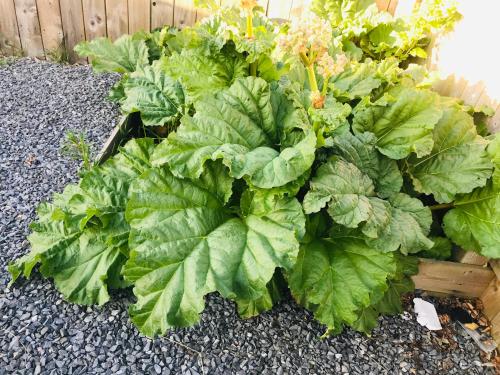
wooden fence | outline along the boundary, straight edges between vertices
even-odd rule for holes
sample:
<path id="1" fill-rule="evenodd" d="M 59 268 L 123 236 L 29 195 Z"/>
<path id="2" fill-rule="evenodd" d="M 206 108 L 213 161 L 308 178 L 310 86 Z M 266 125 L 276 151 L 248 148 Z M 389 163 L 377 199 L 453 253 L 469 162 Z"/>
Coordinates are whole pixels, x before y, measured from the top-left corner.
<path id="1" fill-rule="evenodd" d="M 81 41 L 106 36 L 115 39 L 124 34 L 131 33 L 141 30 L 150 30 L 166 25 L 173 25 L 180 28 L 191 25 L 208 14 L 206 10 L 194 8 L 193 0 L 0 0 L 0 55 L 24 55 L 44 58 L 59 50 L 67 51 L 71 62 L 87 62 L 74 54 L 73 47 Z M 499 59 L 495 56 L 496 49 L 488 46 L 496 35 L 500 35 L 500 24 L 495 18 L 500 12 L 500 0 L 476 0 L 474 1 L 460 1 L 461 11 L 464 15 L 464 22 L 458 26 L 458 31 L 452 34 L 451 41 L 437 42 L 428 65 L 435 70 L 442 71 L 446 61 L 450 68 L 442 74 L 444 79 L 434 88 L 442 94 L 459 97 L 471 106 L 488 105 L 495 110 L 496 114 L 489 124 L 492 129 L 500 132 L 500 76 L 494 62 Z M 257 0 L 269 17 L 288 19 L 295 15 L 300 15 L 303 9 L 311 0 Z M 409 13 L 415 4 L 422 0 L 377 0 L 378 7 L 396 15 Z M 223 3 L 230 0 L 217 0 Z"/>
<path id="2" fill-rule="evenodd" d="M 63 46 L 69 52 L 72 60 L 78 60 L 72 49 L 78 42 L 104 36 L 116 39 L 121 35 L 143 30 L 151 30 L 166 25 L 173 25 L 180 28 L 194 23 L 207 15 L 206 10 L 194 8 L 193 0 L 0 0 L 0 52 L 7 55 L 20 54 L 42 58 Z M 287 19 L 304 7 L 308 0 L 258 0 L 259 4 L 264 8 L 269 17 Z M 377 0 L 380 8 L 393 12 L 398 0 Z"/>

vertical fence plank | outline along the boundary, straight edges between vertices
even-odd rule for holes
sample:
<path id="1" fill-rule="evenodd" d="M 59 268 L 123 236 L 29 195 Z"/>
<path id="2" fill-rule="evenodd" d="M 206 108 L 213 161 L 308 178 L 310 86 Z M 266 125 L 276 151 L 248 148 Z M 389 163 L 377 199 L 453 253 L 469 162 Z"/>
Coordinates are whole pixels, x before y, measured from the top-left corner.
<path id="1" fill-rule="evenodd" d="M 79 57 L 73 50 L 74 46 L 85 39 L 85 32 L 83 18 L 83 13 L 81 0 L 61 0 L 60 3 L 61 16 L 65 39 L 65 43 L 68 53 L 71 62 L 78 62 L 83 63 L 87 60 Z"/>
<path id="2" fill-rule="evenodd" d="M 173 25 L 174 9 L 174 0 L 151 0 L 151 29 L 162 27 L 166 25 Z"/>
<path id="3" fill-rule="evenodd" d="M 54 51 L 57 51 L 64 47 L 64 37 L 61 16 L 59 4 L 59 0 L 37 0 L 37 7 L 42 39 L 46 57 L 47 56 Z"/>
<path id="4" fill-rule="evenodd" d="M 174 25 L 177 27 L 182 29 L 183 27 L 190 26 L 194 24 L 196 20 L 196 8 L 195 8 L 192 0 L 175 0 L 174 19 Z"/>
<path id="5" fill-rule="evenodd" d="M 472 84 L 466 81 L 466 85 L 460 96 L 461 99 L 467 104 L 472 106 L 476 106 L 481 96 L 486 88 L 484 82 L 482 81 Z"/>
<path id="6" fill-rule="evenodd" d="M 44 57 L 43 45 L 38 16 L 37 8 L 35 0 L 15 0 L 15 5 L 21 43 L 24 52 L 29 56 Z"/>
<path id="7" fill-rule="evenodd" d="M 390 0 L 389 4 L 388 5 L 387 10 L 390 14 L 394 15 L 396 13 L 396 9 L 398 6 L 398 0 Z M 404 2 L 406 3 L 410 2 L 407 0 Z M 411 1 L 412 3 L 413 1 L 413 0 Z"/>
<path id="8" fill-rule="evenodd" d="M 84 24 L 85 34 L 86 40 L 91 40 L 100 37 L 104 37 L 107 35 L 106 24 L 106 15 L 105 0 L 82 0 L 82 5 L 84 20 Z"/>
<path id="9" fill-rule="evenodd" d="M 106 15 L 107 31 L 108 37 L 114 40 L 125 34 L 128 34 L 129 30 L 128 23 L 128 5 L 127 0 L 106 0 Z"/>
<path id="10" fill-rule="evenodd" d="M 292 7 L 292 0 L 281 0 L 283 1 L 270 0 L 268 5 L 267 14 L 269 18 L 273 18 L 288 19 L 290 15 L 291 5 Z"/>
<path id="11" fill-rule="evenodd" d="M 149 4 L 145 4 L 144 0 L 128 0 L 129 31 L 130 35 L 131 34 L 138 31 L 150 31 L 150 8 Z"/>
<path id="12" fill-rule="evenodd" d="M 15 55 L 22 52 L 17 21 L 14 4 L 13 0 L 0 0 L 0 54 L 11 55 Z"/>
<path id="13" fill-rule="evenodd" d="M 387 10 L 389 7 L 391 1 L 389 0 L 376 0 L 375 2 L 379 10 L 383 11 L 387 11 Z"/>
<path id="14" fill-rule="evenodd" d="M 291 19 L 294 18 L 300 18 L 304 12 L 306 10 L 308 1 L 304 0 L 293 0 L 291 6 L 289 18 Z"/>

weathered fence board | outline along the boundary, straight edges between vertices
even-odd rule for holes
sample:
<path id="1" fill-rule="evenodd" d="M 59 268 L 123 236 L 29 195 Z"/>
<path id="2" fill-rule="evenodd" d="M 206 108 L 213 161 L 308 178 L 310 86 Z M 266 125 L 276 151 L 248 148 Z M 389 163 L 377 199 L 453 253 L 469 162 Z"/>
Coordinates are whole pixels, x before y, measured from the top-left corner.
<path id="1" fill-rule="evenodd" d="M 81 59 L 73 50 L 74 46 L 85 39 L 85 31 L 83 19 L 83 13 L 81 0 L 64 0 L 60 2 L 60 7 L 62 23 L 64 32 L 65 46 L 71 61 L 83 62 L 87 59 Z"/>
<path id="2" fill-rule="evenodd" d="M 292 0 L 284 0 L 278 1 L 274 0 L 270 0 L 267 10 L 267 15 L 271 18 L 276 18 L 287 19 L 290 17 L 290 13 L 292 5 Z"/>
<path id="3" fill-rule="evenodd" d="M 128 13 L 129 29 L 129 33 L 133 33 L 139 31 L 150 31 L 150 18 L 151 12 L 149 1 L 141 0 L 128 0 Z"/>
<path id="4" fill-rule="evenodd" d="M 88 40 L 94 39 L 99 37 L 103 37 L 107 36 L 106 17 L 106 11 L 105 0 L 82 0 L 82 7 L 84 19 L 85 38 Z"/>
<path id="5" fill-rule="evenodd" d="M 153 29 L 161 27 L 165 25 L 172 25 L 174 17 L 174 0 L 151 0 L 151 28 Z"/>
<path id="6" fill-rule="evenodd" d="M 14 0 L 18 25 L 20 39 L 23 50 L 28 54 L 32 56 L 41 57 L 45 56 L 40 28 L 40 24 L 38 18 L 38 14 L 36 0 Z"/>
<path id="7" fill-rule="evenodd" d="M 196 8 L 192 6 L 192 0 L 176 0 L 175 3 L 174 13 L 173 20 L 173 25 L 177 27 L 182 29 L 184 27 L 194 24 L 196 19 Z"/>
<path id="8" fill-rule="evenodd" d="M 13 0 L 0 0 L 0 10 L 1 8 L 0 17 L 0 54 L 11 55 L 16 55 L 22 51 L 15 8 Z"/>
<path id="9" fill-rule="evenodd" d="M 37 4 L 38 14 L 42 38 L 45 55 L 49 55 L 63 47 L 64 39 L 59 0 L 37 0 Z"/>
<path id="10" fill-rule="evenodd" d="M 107 33 L 108 37 L 114 40 L 125 34 L 128 34 L 129 30 L 128 23 L 128 0 L 106 0 L 106 15 Z"/>

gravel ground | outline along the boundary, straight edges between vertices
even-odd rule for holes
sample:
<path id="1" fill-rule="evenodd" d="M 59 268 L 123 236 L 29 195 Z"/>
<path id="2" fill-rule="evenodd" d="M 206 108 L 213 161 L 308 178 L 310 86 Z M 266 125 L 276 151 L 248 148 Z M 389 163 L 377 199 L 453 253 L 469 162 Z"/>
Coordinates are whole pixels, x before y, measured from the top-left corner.
<path id="1" fill-rule="evenodd" d="M 472 374 L 495 373 L 480 366 L 480 354 L 474 342 L 452 328 L 444 341 L 441 333 L 430 332 L 417 324 L 411 311 L 396 317 L 382 318 L 379 326 L 370 338 L 350 331 L 336 337 L 320 341 L 323 330 L 308 313 L 291 302 L 281 303 L 271 312 L 247 321 L 238 319 L 232 304 L 216 295 L 207 297 L 207 307 L 198 326 L 173 332 L 161 339 L 151 340 L 141 337 L 128 320 L 126 309 L 131 294 L 124 292 L 104 307 L 82 307 L 64 302 L 51 283 L 40 278 L 36 271 L 32 281 L 20 281 L 10 289 L 6 289 L 9 277 L 5 268 L 6 262 L 28 252 L 27 234 L 29 222 L 34 219 L 34 209 L 39 201 L 49 198 L 52 192 L 61 191 L 64 185 L 76 178 L 77 164 L 59 155 L 60 143 L 67 130 L 85 130 L 90 141 L 101 145 L 117 119 L 118 109 L 105 100 L 106 92 L 117 78 L 113 75 L 93 75 L 89 67 L 60 65 L 23 59 L 0 69 L 0 373 L 35 374 L 321 374 L 329 373 L 370 374 L 437 374 L 445 371 L 449 374 Z"/>

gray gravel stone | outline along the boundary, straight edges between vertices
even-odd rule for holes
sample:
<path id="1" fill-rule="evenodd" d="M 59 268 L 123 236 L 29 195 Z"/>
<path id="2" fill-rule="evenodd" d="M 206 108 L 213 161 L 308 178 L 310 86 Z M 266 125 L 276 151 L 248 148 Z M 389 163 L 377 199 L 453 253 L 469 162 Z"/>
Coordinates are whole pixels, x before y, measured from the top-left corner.
<path id="1" fill-rule="evenodd" d="M 91 141 L 98 145 L 104 142 L 117 119 L 119 109 L 104 99 L 109 89 L 117 79 L 116 75 L 94 75 L 88 66 L 64 66 L 22 58 L 11 65 L 0 67 L 0 374 L 239 374 L 439 374 L 473 374 L 494 373 L 478 366 L 479 352 L 475 344 L 457 330 L 454 338 L 459 347 L 451 352 L 436 345 L 432 339 L 435 334 L 419 326 L 411 315 L 381 318 L 379 327 L 368 337 L 348 330 L 339 336 L 320 340 L 323 329 L 310 314 L 289 300 L 279 304 L 273 311 L 249 320 L 239 320 L 232 303 L 214 295 L 207 296 L 207 306 L 199 325 L 192 328 L 175 330 L 163 338 L 151 340 L 141 336 L 127 318 L 127 306 L 133 298 L 129 290 L 117 293 L 112 302 L 102 307 L 84 307 L 64 302 L 50 281 L 41 279 L 36 270 L 31 281 L 19 281 L 11 289 L 6 288 L 9 278 L 6 268 L 8 262 L 26 253 L 30 249 L 25 237 L 29 232 L 28 225 L 34 218 L 34 210 L 39 201 L 48 199 L 53 192 L 61 191 L 66 184 L 77 179 L 77 163 L 59 155 L 60 142 L 68 130 L 84 130 Z"/>

